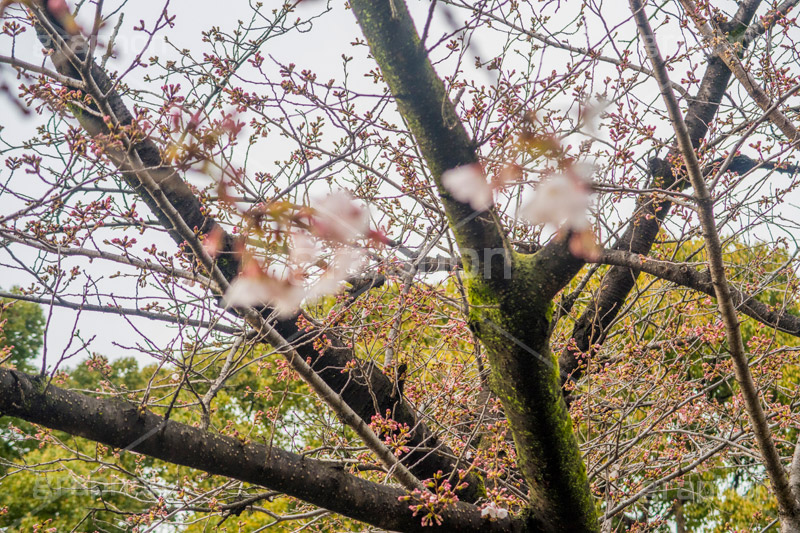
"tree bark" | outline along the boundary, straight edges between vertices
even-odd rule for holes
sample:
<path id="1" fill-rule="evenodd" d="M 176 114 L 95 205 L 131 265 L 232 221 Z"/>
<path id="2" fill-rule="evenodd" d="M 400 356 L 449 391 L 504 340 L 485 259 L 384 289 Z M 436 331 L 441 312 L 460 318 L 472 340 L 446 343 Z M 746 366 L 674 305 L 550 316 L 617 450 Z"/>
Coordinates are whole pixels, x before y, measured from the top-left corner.
<path id="1" fill-rule="evenodd" d="M 198 428 L 172 421 L 122 401 L 97 399 L 47 384 L 42 378 L 0 367 L 0 414 L 12 416 L 53 429 L 106 444 L 123 451 L 138 453 L 176 464 L 266 487 L 300 499 L 351 518 L 393 531 L 436 531 L 511 532 L 522 531 L 522 525 L 509 519 L 492 521 L 482 518 L 479 509 L 467 503 L 458 503 L 441 512 L 442 525 L 422 528 L 420 516 L 414 516 L 407 502 L 398 499 L 406 493 L 401 489 L 368 481 L 346 472 L 344 468 L 279 449 L 207 432 Z"/>
<path id="2" fill-rule="evenodd" d="M 538 527 L 567 532 L 599 531 L 595 505 L 559 383 L 557 361 L 548 347 L 553 297 L 582 268 L 583 262 L 573 257 L 562 239 L 555 239 L 535 254 L 524 255 L 513 252 L 493 208 L 479 212 L 452 197 L 442 184 L 441 175 L 447 170 L 478 161 L 476 151 L 421 43 L 404 0 L 351 0 L 352 8 L 368 44 L 425 160 L 439 192 L 462 258 L 469 306 L 469 324 L 484 345 L 490 362 L 492 387 L 502 402 L 515 442 L 518 465 L 531 491 L 531 503 L 526 515 Z M 502 255 L 502 261 L 491 261 L 497 255 Z"/>

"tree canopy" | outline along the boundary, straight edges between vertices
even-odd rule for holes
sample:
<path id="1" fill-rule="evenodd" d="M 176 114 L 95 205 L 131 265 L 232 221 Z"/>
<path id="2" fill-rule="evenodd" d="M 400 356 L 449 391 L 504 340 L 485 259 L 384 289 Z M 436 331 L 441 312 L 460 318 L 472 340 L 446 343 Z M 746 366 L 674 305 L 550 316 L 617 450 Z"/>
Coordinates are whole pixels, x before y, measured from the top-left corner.
<path id="1" fill-rule="evenodd" d="M 797 163 L 797 1 L 599 1 L 325 0 L 233 5 L 113 1 L 7 0 L 1 3 L 0 74 L 4 120 L 0 130 L 1 266 L 15 289 L 0 292 L 0 486 L 9 497 L 0 504 L 0 529 L 41 531 L 496 531 L 500 532 L 723 531 L 800 531 L 800 400 Z"/>

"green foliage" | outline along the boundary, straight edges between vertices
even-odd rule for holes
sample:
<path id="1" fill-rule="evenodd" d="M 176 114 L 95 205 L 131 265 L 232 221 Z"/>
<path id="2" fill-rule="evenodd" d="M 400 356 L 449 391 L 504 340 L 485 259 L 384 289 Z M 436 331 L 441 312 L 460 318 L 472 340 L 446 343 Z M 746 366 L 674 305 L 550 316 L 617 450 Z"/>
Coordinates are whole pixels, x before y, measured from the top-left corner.
<path id="1" fill-rule="evenodd" d="M 32 362 L 38 355 L 43 343 L 43 330 L 45 323 L 44 313 L 38 304 L 21 301 L 13 301 L 5 299 L 0 299 L 0 324 L 2 324 L 2 337 L 0 337 L 0 354 L 7 350 L 10 357 L 4 364 L 11 364 L 22 371 L 31 371 L 33 367 Z"/>
<path id="2" fill-rule="evenodd" d="M 33 369 L 33 361 L 38 354 L 43 342 L 43 328 L 45 321 L 44 315 L 38 304 L 0 299 L 0 360 L 5 359 L 5 365 L 13 366 L 24 371 L 29 371 Z M 0 417 L 0 460 L 8 460 L 17 459 L 36 445 L 29 442 L 19 442 L 3 427 L 9 419 Z M 0 474 L 5 473 L 6 467 L 0 461 Z M 20 422 L 23 427 L 30 427 L 26 422 Z"/>

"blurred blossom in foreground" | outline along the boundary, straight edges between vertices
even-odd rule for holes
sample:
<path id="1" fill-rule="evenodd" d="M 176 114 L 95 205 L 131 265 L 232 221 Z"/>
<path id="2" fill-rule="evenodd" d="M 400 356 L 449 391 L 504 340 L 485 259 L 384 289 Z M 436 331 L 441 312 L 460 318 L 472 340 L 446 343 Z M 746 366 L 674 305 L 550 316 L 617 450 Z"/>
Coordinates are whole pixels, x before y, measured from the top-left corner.
<path id="1" fill-rule="evenodd" d="M 477 211 L 484 211 L 491 207 L 493 200 L 493 188 L 487 181 L 479 164 L 471 164 L 461 166 L 445 171 L 442 175 L 442 185 L 458 202 L 467 203 Z"/>
<path id="2" fill-rule="evenodd" d="M 349 277 L 351 272 L 357 271 L 363 258 L 363 254 L 358 250 L 346 247 L 337 250 L 331 263 L 320 278 L 314 283 L 308 287 L 306 297 L 313 299 L 336 293 L 340 287 L 341 283 Z"/>
<path id="3" fill-rule="evenodd" d="M 316 202 L 314 206 L 314 215 L 311 222 L 311 230 L 318 238 L 346 243 L 355 238 L 363 236 L 369 231 L 369 216 L 367 211 L 356 203 L 347 191 L 339 190 Z"/>
<path id="4" fill-rule="evenodd" d="M 532 224 L 549 224 L 567 229 L 578 231 L 584 230 L 590 226 L 586 215 L 589 205 L 589 196 L 587 187 L 578 178 L 561 175 L 555 175 L 539 184 L 532 198 L 521 207 L 519 216 Z"/>
<path id="5" fill-rule="evenodd" d="M 369 228 L 369 218 L 366 210 L 353 201 L 352 197 L 346 191 L 336 191 L 318 202 L 308 220 L 308 234 L 304 231 L 292 233 L 288 264 L 282 274 L 269 272 L 254 258 L 248 254 L 243 259 L 241 272 L 231 283 L 222 301 L 226 307 L 253 307 L 270 306 L 282 317 L 288 317 L 295 313 L 305 299 L 314 299 L 336 293 L 341 285 L 359 266 L 362 259 L 362 253 L 351 246 L 352 239 L 371 235 Z M 325 263 L 322 256 L 323 249 L 314 237 L 332 242 L 336 245 L 332 259 Z M 307 284 L 307 268 L 311 265 L 322 265 L 322 272 L 312 283 Z"/>
<path id="6" fill-rule="evenodd" d="M 308 234 L 299 232 L 292 235 L 292 245 L 289 251 L 289 260 L 292 265 L 297 266 L 312 264 L 317 261 L 320 251 L 316 241 Z"/>
<path id="7" fill-rule="evenodd" d="M 70 9 L 65 0 L 48 0 L 46 6 L 48 11 L 61 25 L 66 31 L 73 35 L 80 34 L 81 30 L 71 13 Z M 7 2 L 2 2 L 4 6 Z"/>
<path id="8" fill-rule="evenodd" d="M 559 228 L 560 232 L 570 232 L 569 247 L 574 256 L 586 259 L 597 259 L 601 250 L 597 243 L 590 223 L 587 217 L 587 212 L 590 204 L 588 184 L 572 170 L 567 173 L 552 176 L 539 184 L 532 198 L 519 209 L 518 217 L 532 224 L 549 224 Z"/>

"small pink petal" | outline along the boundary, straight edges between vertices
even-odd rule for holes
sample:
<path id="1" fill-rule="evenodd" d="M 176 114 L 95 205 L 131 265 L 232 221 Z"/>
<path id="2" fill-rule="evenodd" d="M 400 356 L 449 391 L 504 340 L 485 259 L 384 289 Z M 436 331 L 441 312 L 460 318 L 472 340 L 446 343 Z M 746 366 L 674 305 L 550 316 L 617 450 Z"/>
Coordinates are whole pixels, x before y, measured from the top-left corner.
<path id="1" fill-rule="evenodd" d="M 70 15 L 70 11 L 68 6 L 64 0 L 48 0 L 47 5 L 48 10 L 54 17 L 59 18 Z"/>

